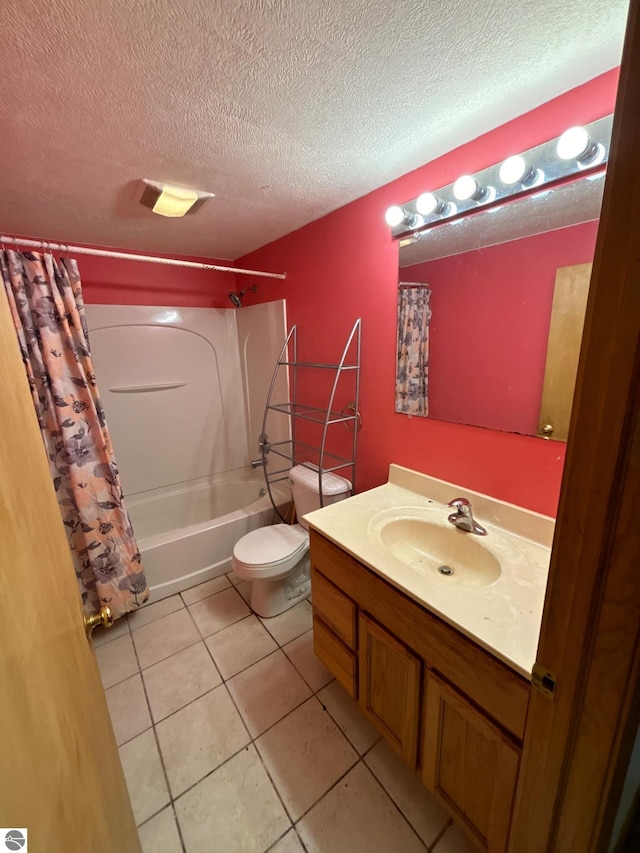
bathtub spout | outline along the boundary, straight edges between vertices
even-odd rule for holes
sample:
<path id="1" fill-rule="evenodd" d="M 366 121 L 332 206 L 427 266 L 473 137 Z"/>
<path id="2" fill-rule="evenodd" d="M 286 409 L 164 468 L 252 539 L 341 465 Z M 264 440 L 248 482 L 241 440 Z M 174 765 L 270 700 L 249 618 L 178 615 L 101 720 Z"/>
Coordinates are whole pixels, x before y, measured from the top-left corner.
<path id="1" fill-rule="evenodd" d="M 265 465 L 266 463 L 266 459 L 262 457 L 261 458 L 254 460 L 251 461 L 251 468 L 254 469 Z"/>

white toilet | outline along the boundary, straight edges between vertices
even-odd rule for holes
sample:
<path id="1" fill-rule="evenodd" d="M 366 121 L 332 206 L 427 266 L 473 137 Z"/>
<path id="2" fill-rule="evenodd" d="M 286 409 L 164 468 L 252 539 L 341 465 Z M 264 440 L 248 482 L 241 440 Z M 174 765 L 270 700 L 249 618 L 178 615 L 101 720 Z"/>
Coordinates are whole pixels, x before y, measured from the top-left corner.
<path id="1" fill-rule="evenodd" d="M 283 612 L 308 596 L 310 592 L 310 573 L 308 524 L 301 517 L 320 507 L 318 472 L 297 464 L 290 470 L 289 475 L 296 513 L 300 521 L 294 525 L 280 524 L 262 527 L 243 536 L 233 548 L 232 566 L 238 576 L 252 583 L 250 606 L 254 612 L 263 617 L 271 617 Z M 325 472 L 322 477 L 323 502 L 325 506 L 348 497 L 351 489 L 351 482 L 337 475 Z"/>

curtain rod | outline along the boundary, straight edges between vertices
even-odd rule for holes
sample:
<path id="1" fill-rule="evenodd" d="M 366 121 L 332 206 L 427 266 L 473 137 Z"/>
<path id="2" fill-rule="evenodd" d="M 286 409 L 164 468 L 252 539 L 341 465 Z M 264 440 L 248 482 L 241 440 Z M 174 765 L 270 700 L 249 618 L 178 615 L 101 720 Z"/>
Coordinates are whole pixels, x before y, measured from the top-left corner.
<path id="1" fill-rule="evenodd" d="M 148 255 L 140 255 L 129 253 L 95 249 L 67 244 L 63 244 L 41 240 L 23 239 L 0 235 L 0 244 L 9 243 L 21 246 L 40 249 L 44 251 L 51 250 L 125 260 L 130 260 L 206 270 L 210 270 L 284 280 L 287 273 L 282 274 L 209 264 Z"/>

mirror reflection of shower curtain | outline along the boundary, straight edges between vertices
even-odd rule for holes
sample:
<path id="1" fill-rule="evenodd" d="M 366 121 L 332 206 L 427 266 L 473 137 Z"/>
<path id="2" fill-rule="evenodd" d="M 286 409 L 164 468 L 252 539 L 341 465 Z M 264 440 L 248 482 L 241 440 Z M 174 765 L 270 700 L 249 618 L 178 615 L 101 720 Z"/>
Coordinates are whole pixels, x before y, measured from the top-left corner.
<path id="1" fill-rule="evenodd" d="M 124 504 L 120 481 L 93 369 L 77 262 L 69 259 L 56 261 L 50 253 L 22 253 L 8 249 L 0 252 L 0 270 L 24 362 L 59 504 L 73 559 L 85 610 L 89 613 L 98 612 L 102 605 L 109 605 L 114 619 L 136 609 L 147 600 L 149 593 L 130 519 Z"/>
<path id="2" fill-rule="evenodd" d="M 430 303 L 431 290 L 426 283 L 407 283 L 401 282 L 398 287 L 397 367 L 396 376 L 396 392 L 395 411 L 409 415 L 428 416 L 428 378 Z"/>

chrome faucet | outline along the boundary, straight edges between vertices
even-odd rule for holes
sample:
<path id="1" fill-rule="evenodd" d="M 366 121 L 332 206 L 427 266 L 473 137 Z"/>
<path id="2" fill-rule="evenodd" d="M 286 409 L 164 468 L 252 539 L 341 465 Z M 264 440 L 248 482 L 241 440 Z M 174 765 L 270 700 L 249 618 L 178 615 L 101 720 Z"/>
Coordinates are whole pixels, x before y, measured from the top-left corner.
<path id="1" fill-rule="evenodd" d="M 251 460 L 250 464 L 252 469 L 255 469 L 262 466 L 265 466 L 267 460 L 263 457 L 253 460 Z"/>
<path id="2" fill-rule="evenodd" d="M 446 506 L 455 508 L 456 511 L 448 516 L 448 521 L 461 530 L 479 535 L 487 535 L 487 530 L 476 522 L 472 514 L 471 505 L 467 499 L 462 497 L 458 497 L 450 501 Z"/>

